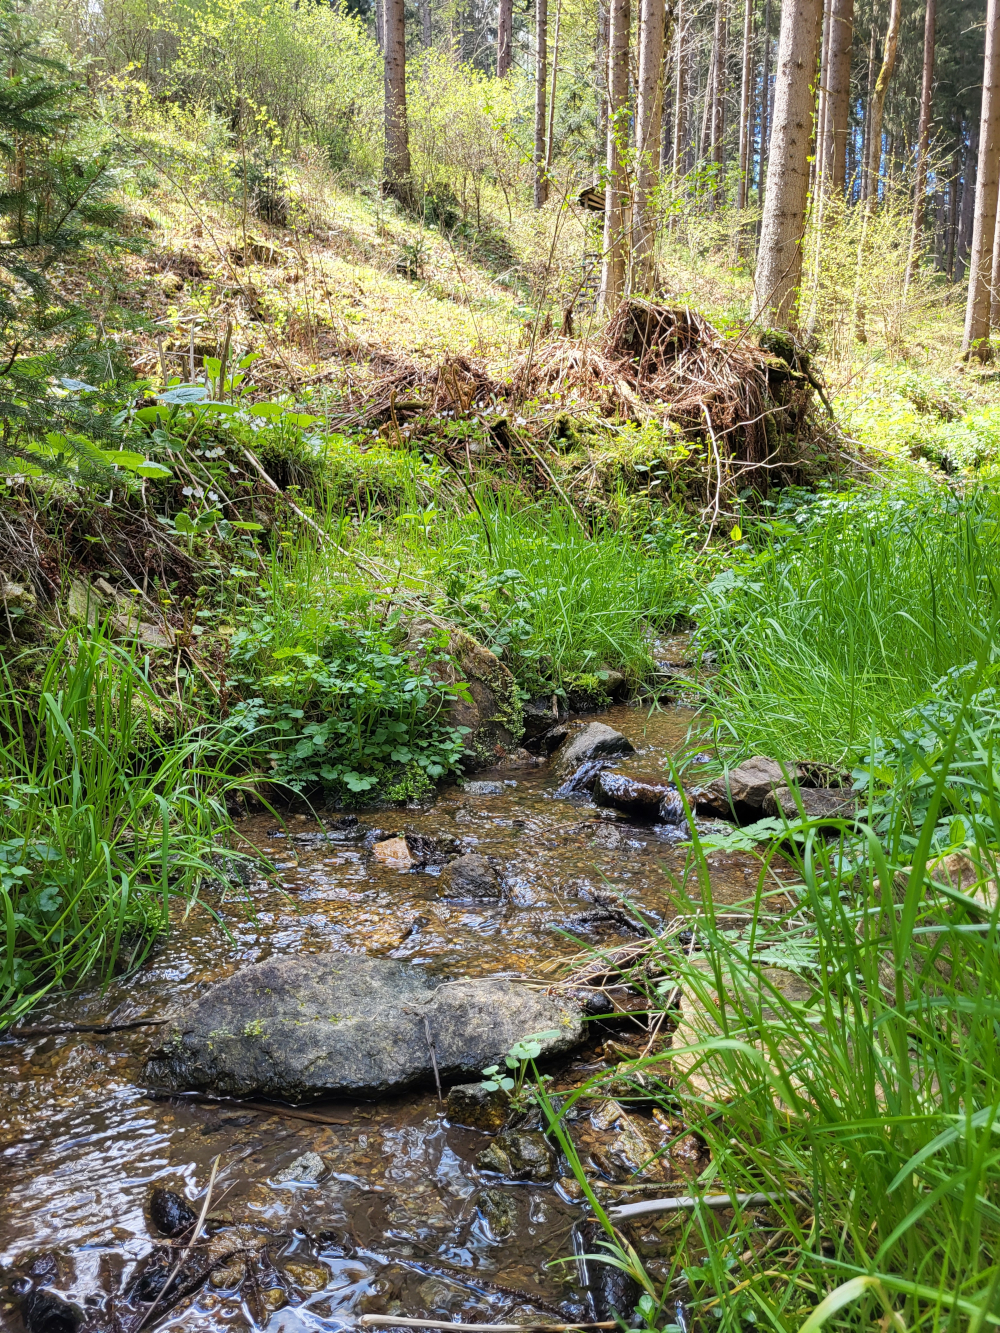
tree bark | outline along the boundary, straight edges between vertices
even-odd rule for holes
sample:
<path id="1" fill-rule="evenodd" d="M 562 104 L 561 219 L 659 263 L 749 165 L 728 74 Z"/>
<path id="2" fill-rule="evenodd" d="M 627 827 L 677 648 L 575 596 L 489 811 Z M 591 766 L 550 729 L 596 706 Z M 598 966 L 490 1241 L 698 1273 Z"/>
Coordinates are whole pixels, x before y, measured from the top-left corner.
<path id="1" fill-rule="evenodd" d="M 653 255 L 656 231 L 652 200 L 659 178 L 658 163 L 662 108 L 663 52 L 665 0 L 641 0 L 638 37 L 639 47 L 636 129 L 636 186 L 632 235 L 632 268 L 629 285 L 631 290 L 646 295 L 651 294 L 653 282 Z"/>
<path id="2" fill-rule="evenodd" d="M 826 192 L 825 156 L 824 147 L 827 129 L 830 45 L 832 21 L 831 0 L 824 0 L 819 71 L 818 107 L 816 116 L 815 145 L 813 156 L 811 190 L 813 194 Z"/>
<path id="3" fill-rule="evenodd" d="M 497 52 L 497 76 L 503 78 L 511 71 L 513 56 L 513 0 L 499 0 Z M 429 0 L 421 0 L 427 7 L 429 20 Z M 429 46 L 429 23 L 426 42 Z"/>
<path id="4" fill-rule="evenodd" d="M 384 104 L 385 128 L 384 189 L 405 205 L 412 205 L 411 165 L 408 136 L 405 72 L 406 63 L 405 40 L 405 11 L 404 0 L 382 0 L 384 35 Z"/>
<path id="5" fill-rule="evenodd" d="M 991 307 L 993 242 L 996 222 L 1000 171 L 1000 0 L 988 0 L 986 24 L 982 102 L 979 136 L 977 182 L 970 261 L 969 288 L 962 351 L 963 358 L 975 357 L 983 361 L 990 357 L 989 342 Z"/>
<path id="6" fill-rule="evenodd" d="M 547 31 L 547 0 L 535 0 L 536 30 L 535 104 L 534 127 L 534 205 L 536 209 L 541 208 L 548 199 L 548 178 L 546 167 Z"/>
<path id="7" fill-rule="evenodd" d="M 850 98 L 851 55 L 853 38 L 854 0 L 832 0 L 827 108 L 824 153 L 824 174 L 831 192 L 843 195 L 846 185 L 846 167 Z"/>
<path id="8" fill-rule="evenodd" d="M 675 182 L 683 170 L 683 158 L 685 143 L 687 99 L 687 51 L 685 37 L 685 29 L 686 17 L 683 0 L 679 0 L 677 13 L 676 56 L 672 161 L 672 171 Z"/>
<path id="9" fill-rule="evenodd" d="M 716 34 L 714 43 L 716 52 L 714 74 L 710 137 L 712 162 L 718 167 L 722 167 L 725 126 L 725 105 L 728 34 L 728 0 L 716 0 Z M 722 190 L 721 171 L 718 171 L 715 196 L 717 203 L 721 201 Z"/>
<path id="10" fill-rule="evenodd" d="M 607 145 L 608 99 L 608 61 L 609 19 L 608 0 L 598 0 L 597 11 L 597 25 L 595 49 L 595 80 L 597 88 L 597 156 L 598 162 L 606 159 Z"/>
<path id="11" fill-rule="evenodd" d="M 557 0 L 556 20 L 553 44 L 551 78 L 548 113 L 545 157 L 546 189 L 551 178 L 551 170 L 554 152 L 554 127 L 558 70 L 562 8 L 562 0 Z"/>
<path id="12" fill-rule="evenodd" d="M 877 202 L 881 168 L 883 115 L 888 86 L 895 67 L 901 17 L 901 0 L 891 0 L 889 19 L 882 63 L 871 98 L 869 136 L 869 154 L 867 176 L 869 198 Z"/>
<path id="13" fill-rule="evenodd" d="M 740 113 L 739 138 L 739 159 L 736 208 L 741 210 L 746 207 L 748 192 L 748 182 L 752 85 L 751 80 L 751 68 L 753 16 L 753 0 L 745 0 L 742 59 Z"/>
<path id="14" fill-rule="evenodd" d="M 921 236 L 926 206 L 927 166 L 931 117 L 935 44 L 936 0 L 926 0 L 921 97 L 916 160 L 914 206 L 904 299 L 919 267 Z"/>
<path id="15" fill-rule="evenodd" d="M 869 191 L 868 174 L 868 165 L 870 153 L 871 116 L 872 98 L 875 79 L 876 34 L 873 20 L 870 39 L 868 68 L 862 134 L 861 178 L 860 182 L 859 197 L 862 202 L 866 199 Z"/>
<path id="16" fill-rule="evenodd" d="M 783 0 L 776 77 L 774 119 L 770 140 L 768 182 L 756 271 L 752 316 L 773 327 L 794 327 L 802 264 L 802 251 L 809 178 L 809 161 L 815 105 L 815 82 L 822 15 L 822 0 Z"/>
<path id="17" fill-rule="evenodd" d="M 771 47 L 771 0 L 765 0 L 763 27 L 762 81 L 761 94 L 760 141 L 759 157 L 760 161 L 758 184 L 758 205 L 762 206 L 765 198 L 766 162 L 769 146 L 771 122 L 770 113 Z"/>
<path id="18" fill-rule="evenodd" d="M 374 0 L 376 39 L 377 46 L 380 52 L 384 52 L 385 48 L 384 29 L 384 0 Z"/>
<path id="19" fill-rule="evenodd" d="M 627 176 L 627 160 L 629 121 L 629 44 L 631 17 L 630 0 L 610 0 L 610 15 L 608 77 L 609 105 L 605 215 L 601 293 L 601 306 L 606 314 L 615 309 L 624 290 L 627 266 L 629 198 Z"/>

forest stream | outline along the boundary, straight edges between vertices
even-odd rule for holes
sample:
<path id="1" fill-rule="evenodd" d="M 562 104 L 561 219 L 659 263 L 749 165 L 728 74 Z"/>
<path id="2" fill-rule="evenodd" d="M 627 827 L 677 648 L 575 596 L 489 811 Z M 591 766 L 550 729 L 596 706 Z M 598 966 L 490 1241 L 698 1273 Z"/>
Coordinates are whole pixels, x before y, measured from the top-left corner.
<path id="1" fill-rule="evenodd" d="M 594 1317 L 574 1264 L 549 1264 L 573 1254 L 573 1227 L 588 1215 L 572 1182 L 510 1182 L 475 1167 L 487 1135 L 449 1124 L 434 1089 L 370 1103 L 327 1102 L 302 1108 L 328 1123 L 290 1118 L 233 1102 L 151 1096 L 138 1071 L 158 1029 L 139 1028 L 106 1035 L 78 1034 L 1 1041 L 3 1144 L 0 1261 L 9 1279 L 48 1259 L 51 1290 L 88 1311 L 87 1327 L 114 1328 L 114 1298 L 157 1242 L 148 1219 L 150 1194 L 158 1187 L 199 1198 L 219 1156 L 210 1217 L 252 1229 L 258 1254 L 250 1269 L 220 1269 L 192 1298 L 151 1322 L 156 1326 L 208 1330 L 261 1326 L 286 1332 L 351 1326 L 365 1311 L 486 1322 L 541 1314 L 549 1319 Z M 237 969 L 276 954 L 364 952 L 417 962 L 442 978 L 504 972 L 557 981 L 562 959 L 637 938 L 629 919 L 639 916 L 655 928 L 671 917 L 670 877 L 682 877 L 687 854 L 677 827 L 635 823 L 582 797 L 553 799 L 558 781 L 547 762 L 477 775 L 476 782 L 500 785 L 493 795 L 451 786 L 425 807 L 325 819 L 329 834 L 312 818 L 253 816 L 240 829 L 275 865 L 281 886 L 254 885 L 252 915 L 231 889 L 225 911 L 228 938 L 201 907 L 179 922 L 142 969 L 109 985 L 55 1001 L 32 1014 L 34 1024 L 115 1024 L 162 1018 Z M 439 865 L 405 870 L 379 862 L 372 844 L 402 831 L 488 857 L 498 867 L 505 894 L 498 903 L 451 904 L 438 897 Z M 621 772 L 662 776 L 661 761 L 684 744 L 693 715 L 689 710 L 616 707 L 599 717 L 627 735 L 637 750 L 616 766 Z M 615 1060 L 605 1040 L 646 1042 L 645 1019 L 594 1023 L 590 1043 L 556 1067 L 556 1087 L 577 1084 Z M 717 853 L 710 858 L 713 901 L 721 909 L 751 895 L 759 869 L 748 857 Z M 280 1181 L 307 1153 L 323 1163 L 320 1180 Z M 613 1138 L 592 1115 L 573 1130 L 585 1148 Z"/>

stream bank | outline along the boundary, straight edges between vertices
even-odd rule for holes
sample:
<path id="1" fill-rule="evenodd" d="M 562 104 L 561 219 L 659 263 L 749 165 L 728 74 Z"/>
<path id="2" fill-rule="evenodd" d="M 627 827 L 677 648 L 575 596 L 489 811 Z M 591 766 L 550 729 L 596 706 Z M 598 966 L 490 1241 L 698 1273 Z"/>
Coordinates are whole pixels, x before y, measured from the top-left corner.
<path id="1" fill-rule="evenodd" d="M 588 1298 L 572 1265 L 546 1266 L 572 1253 L 574 1228 L 588 1215 L 570 1181 L 511 1181 L 477 1163 L 490 1138 L 447 1121 L 432 1087 L 379 1101 L 320 1102 L 306 1108 L 313 1120 L 289 1118 L 287 1109 L 151 1095 L 140 1074 L 158 1029 L 140 1028 L 103 1035 L 60 1035 L 1 1042 L 4 1200 L 0 1228 L 4 1325 L 19 1326 L 13 1287 L 42 1256 L 52 1256 L 47 1287 L 86 1314 L 86 1328 L 112 1329 L 115 1301 L 157 1245 L 146 1210 L 157 1186 L 196 1199 L 220 1158 L 212 1209 L 216 1226 L 250 1228 L 258 1256 L 216 1284 L 209 1280 L 154 1325 L 207 1331 L 265 1325 L 282 1331 L 351 1327 L 364 1312 L 477 1321 L 590 1318 Z M 268 815 L 243 821 L 240 833 L 274 860 L 280 884 L 253 883 L 247 904 L 232 887 L 205 900 L 226 923 L 223 933 L 207 910 L 190 911 L 139 972 L 99 989 L 55 1000 L 34 1014 L 35 1023 L 123 1023 L 163 1019 L 242 967 L 273 957 L 343 952 L 406 960 L 439 979 L 515 974 L 553 984 L 584 949 L 617 947 L 671 921 L 670 879 L 683 877 L 688 854 L 678 827 L 631 820 L 582 796 L 554 799 L 561 775 L 551 763 L 524 762 L 444 790 L 434 801 L 411 809 L 316 821 L 294 816 L 283 829 Z M 597 719 L 626 734 L 636 751 L 615 762 L 616 771 L 663 779 L 662 761 L 683 746 L 694 716 L 689 710 L 618 707 Z M 459 901 L 443 896 L 441 864 L 400 865 L 375 854 L 375 848 L 398 834 L 486 859 L 503 891 L 489 901 Z M 645 1019 L 594 1022 L 586 1045 L 551 1067 L 558 1086 L 574 1086 L 646 1044 Z M 597 1108 L 573 1129 L 605 1180 L 622 1176 L 623 1130 Z M 712 901 L 723 910 L 753 895 L 757 863 L 736 853 L 710 857 Z M 685 1180 L 699 1168 L 699 1147 L 665 1124 L 654 1131 L 677 1141 L 663 1160 L 664 1180 Z M 646 1250 L 654 1267 L 665 1238 L 647 1228 Z"/>

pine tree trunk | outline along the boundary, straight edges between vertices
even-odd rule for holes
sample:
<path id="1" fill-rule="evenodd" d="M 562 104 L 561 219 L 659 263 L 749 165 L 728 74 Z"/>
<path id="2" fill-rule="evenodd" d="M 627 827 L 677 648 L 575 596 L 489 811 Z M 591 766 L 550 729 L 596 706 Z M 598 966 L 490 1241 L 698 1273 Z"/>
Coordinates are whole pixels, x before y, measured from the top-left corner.
<path id="1" fill-rule="evenodd" d="M 639 43 L 636 130 L 636 186 L 632 235 L 632 268 L 629 284 L 630 290 L 648 296 L 652 292 L 656 227 L 651 196 L 658 183 L 658 163 L 662 108 L 663 48 L 665 13 L 665 0 L 641 0 L 638 37 Z"/>
<path id="2" fill-rule="evenodd" d="M 624 290 L 627 266 L 629 201 L 627 171 L 629 120 L 629 45 L 631 18 L 630 0 L 610 0 L 608 79 L 609 104 L 605 214 L 601 292 L 601 306 L 605 313 L 611 313 L 617 305 Z"/>
<path id="3" fill-rule="evenodd" d="M 809 178 L 809 156 L 813 132 L 816 69 L 822 18 L 822 0 L 783 0 L 776 76 L 774 121 L 770 139 L 768 182 L 756 271 L 752 316 L 774 327 L 794 327 L 802 264 L 802 251 Z"/>
<path id="4" fill-rule="evenodd" d="M 504 78 L 511 69 L 513 57 L 513 0 L 499 0 L 497 51 L 497 77 Z M 423 5 L 427 6 L 429 20 L 429 0 L 422 0 Z M 429 23 L 428 25 L 427 45 L 429 43 Z"/>
<path id="5" fill-rule="evenodd" d="M 753 8 L 753 0 L 745 0 L 743 36 L 740 110 L 739 143 L 739 158 L 736 207 L 741 211 L 747 205 L 749 161 L 751 130 L 751 96 L 752 92 L 751 71 Z"/>
<path id="6" fill-rule="evenodd" d="M 406 62 L 405 41 L 405 11 L 404 0 L 382 0 L 385 51 L 384 60 L 384 104 L 385 128 L 384 190 L 406 205 L 412 204 L 411 162 L 408 141 L 405 71 Z"/>
<path id="7" fill-rule="evenodd" d="M 716 206 L 721 203 L 723 195 L 722 172 L 724 149 L 725 121 L 725 105 L 728 52 L 728 0 L 716 0 L 716 54 L 713 90 L 711 127 L 711 158 L 717 169 L 714 201 Z"/>
<path id="8" fill-rule="evenodd" d="M 1000 0 L 988 0 L 986 23 L 982 104 L 980 123 L 975 208 L 970 258 L 969 288 L 962 351 L 963 358 L 989 359 L 993 243 L 996 220 L 1000 174 Z"/>
<path id="9" fill-rule="evenodd" d="M 771 8 L 771 0 L 765 0 L 763 27 L 763 41 L 760 134 L 760 167 L 758 181 L 758 205 L 762 206 L 765 198 L 766 164 L 769 148 L 771 121 L 770 111 L 771 51 L 771 34 L 770 30 Z"/>
<path id="10" fill-rule="evenodd" d="M 551 81 L 550 85 L 546 141 L 545 162 L 546 182 L 551 181 L 551 170 L 554 153 L 554 127 L 558 70 L 559 65 L 560 36 L 562 12 L 562 0 L 557 0 L 557 7 L 551 66 Z"/>
<path id="11" fill-rule="evenodd" d="M 825 161 L 824 146 L 827 128 L 831 14 L 831 0 L 824 0 L 819 68 L 818 105 L 816 117 L 815 144 L 812 160 L 811 194 L 825 193 Z"/>
<path id="12" fill-rule="evenodd" d="M 685 25 L 687 21 L 684 6 L 684 0 L 679 0 L 677 18 L 675 86 L 674 99 L 675 110 L 674 115 L 672 159 L 672 168 L 675 182 L 684 169 L 685 136 L 687 120 L 687 49 Z"/>
<path id="13" fill-rule="evenodd" d="M 609 19 L 608 0 L 598 0 L 595 51 L 595 81 L 597 92 L 597 151 L 596 155 L 598 164 L 606 159 L 607 145 L 608 97 L 608 59 Z"/>
<path id="14" fill-rule="evenodd" d="M 385 48 L 384 25 L 384 0 L 374 0 L 376 40 L 379 51 L 384 52 Z"/>
<path id="15" fill-rule="evenodd" d="M 881 170 L 883 115 L 888 86 L 895 67 L 901 17 L 901 0 L 891 0 L 889 19 L 882 63 L 871 98 L 869 136 L 869 152 L 867 178 L 868 182 L 868 197 L 873 203 L 877 202 Z"/>
<path id="16" fill-rule="evenodd" d="M 862 137 L 862 149 L 860 195 L 860 200 L 864 202 L 869 192 L 868 165 L 871 148 L 871 118 L 872 98 L 875 80 L 876 34 L 873 21 L 870 39 L 868 69 Z"/>
<path id="17" fill-rule="evenodd" d="M 672 73 L 673 64 L 672 53 L 676 27 L 675 0 L 666 0 L 664 8 L 664 31 L 662 47 L 662 61 L 661 80 L 662 94 L 659 166 L 661 178 L 671 168 L 673 140 L 674 88 Z"/>
<path id="18" fill-rule="evenodd" d="M 926 206 L 927 168 L 932 101 L 935 42 L 936 0 L 926 0 L 920 113 L 918 131 L 914 194 L 914 206 L 904 299 L 918 269 L 920 256 L 921 236 Z"/>
<path id="19" fill-rule="evenodd" d="M 824 173 L 832 193 L 843 196 L 846 186 L 846 166 L 849 120 L 851 57 L 853 38 L 854 0 L 832 0 L 831 13 L 827 110 L 824 155 Z"/>
<path id="20" fill-rule="evenodd" d="M 954 269 L 954 281 L 963 282 L 968 264 L 974 228 L 974 223 L 980 126 L 977 120 L 968 133 L 968 139 L 963 156 L 958 218 L 955 234 L 956 251 Z"/>
<path id="21" fill-rule="evenodd" d="M 534 132 L 534 205 L 536 209 L 541 208 L 548 199 L 548 176 L 545 168 L 546 154 L 547 42 L 547 0 L 535 0 L 536 34 L 535 99 Z"/>

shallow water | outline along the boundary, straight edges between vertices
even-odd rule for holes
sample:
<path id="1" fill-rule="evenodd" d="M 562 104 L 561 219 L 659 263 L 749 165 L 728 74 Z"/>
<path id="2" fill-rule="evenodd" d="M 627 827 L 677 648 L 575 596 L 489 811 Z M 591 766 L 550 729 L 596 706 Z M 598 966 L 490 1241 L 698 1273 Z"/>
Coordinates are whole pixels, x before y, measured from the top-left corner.
<path id="1" fill-rule="evenodd" d="M 265 1327 L 273 1333 L 348 1327 L 365 1311 L 487 1322 L 561 1309 L 568 1317 L 590 1317 L 572 1265 L 545 1266 L 571 1253 L 571 1227 L 587 1213 L 559 1187 L 501 1182 L 473 1165 L 486 1136 L 448 1125 L 432 1091 L 370 1104 L 326 1104 L 313 1110 L 341 1123 L 317 1124 L 227 1105 L 152 1099 L 137 1079 L 155 1027 L 103 1036 L 68 1035 L 0 1043 L 0 1263 L 8 1280 L 41 1251 L 55 1252 L 60 1270 L 53 1289 L 90 1310 L 95 1327 L 110 1327 L 110 1297 L 153 1246 L 143 1208 L 155 1183 L 198 1196 L 219 1156 L 212 1210 L 253 1229 L 268 1243 L 255 1277 L 234 1291 L 207 1285 L 154 1326 L 207 1330 Z M 291 818 L 283 830 L 270 815 L 244 821 L 242 834 L 274 861 L 282 888 L 255 885 L 251 914 L 233 889 L 207 900 L 224 918 L 229 937 L 202 908 L 176 926 L 138 974 L 38 1010 L 31 1021 L 120 1022 L 161 1017 L 239 967 L 276 954 L 361 951 L 413 961 L 445 976 L 511 972 L 555 980 L 560 959 L 630 938 L 607 907 L 625 899 L 654 929 L 672 916 L 671 881 L 683 876 L 687 853 L 666 828 L 636 825 L 595 808 L 588 798 L 552 799 L 559 780 L 548 763 L 476 775 L 505 783 L 502 795 L 473 797 L 454 786 L 426 807 L 360 815 L 357 827 L 322 837 L 316 820 Z M 459 904 L 439 898 L 438 867 L 405 871 L 381 864 L 369 849 L 375 831 L 420 833 L 493 858 L 506 889 L 502 904 Z M 621 706 L 599 717 L 629 736 L 638 751 L 615 767 L 663 779 L 663 760 L 683 746 L 694 715 L 683 709 L 645 711 Z M 712 868 L 712 900 L 732 905 L 752 893 L 758 870 L 747 858 L 717 855 Z M 278 1185 L 273 1177 L 306 1150 L 320 1153 L 329 1172 L 318 1185 Z M 603 1065 L 596 1038 L 561 1075 L 569 1081 Z M 0 1327 L 20 1329 L 20 1316 L 6 1291 L 0 1298 Z"/>

